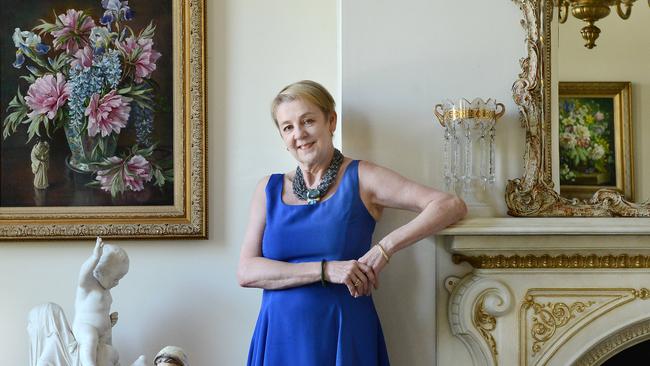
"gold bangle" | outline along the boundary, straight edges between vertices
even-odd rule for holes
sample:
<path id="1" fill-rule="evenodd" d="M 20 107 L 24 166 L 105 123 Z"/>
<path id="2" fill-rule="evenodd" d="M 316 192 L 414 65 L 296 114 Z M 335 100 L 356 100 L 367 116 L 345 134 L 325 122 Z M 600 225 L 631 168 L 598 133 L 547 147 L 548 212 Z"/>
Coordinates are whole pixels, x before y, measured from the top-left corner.
<path id="1" fill-rule="evenodd" d="M 386 251 L 381 244 L 378 243 L 374 245 L 380 250 L 380 251 L 382 255 L 385 259 L 388 264 L 390 262 L 390 258 L 387 253 Z"/>

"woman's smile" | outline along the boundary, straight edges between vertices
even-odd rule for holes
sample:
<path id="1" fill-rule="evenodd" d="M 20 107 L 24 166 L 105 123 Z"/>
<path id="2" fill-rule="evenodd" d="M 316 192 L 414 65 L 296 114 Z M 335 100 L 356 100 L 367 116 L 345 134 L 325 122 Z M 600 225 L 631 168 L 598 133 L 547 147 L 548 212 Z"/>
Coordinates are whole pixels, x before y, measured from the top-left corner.
<path id="1" fill-rule="evenodd" d="M 301 144 L 303 145 L 298 145 L 298 149 L 301 150 L 307 150 L 311 148 L 315 143 L 316 142 L 308 142 L 310 143 Z"/>

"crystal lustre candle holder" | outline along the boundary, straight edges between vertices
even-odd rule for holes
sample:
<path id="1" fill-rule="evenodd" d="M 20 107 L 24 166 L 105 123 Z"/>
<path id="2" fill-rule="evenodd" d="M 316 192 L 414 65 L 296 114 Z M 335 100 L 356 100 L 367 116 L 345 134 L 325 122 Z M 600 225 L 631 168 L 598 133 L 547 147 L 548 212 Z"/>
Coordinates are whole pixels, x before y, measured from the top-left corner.
<path id="1" fill-rule="evenodd" d="M 443 172 L 446 191 L 453 191 L 464 198 L 471 198 L 477 186 L 485 189 L 495 183 L 495 131 L 496 121 L 505 113 L 505 106 L 490 98 L 484 101 L 478 97 L 471 102 L 463 98 L 456 101 L 447 100 L 442 104 L 437 104 L 434 108 L 434 113 L 444 129 Z"/>

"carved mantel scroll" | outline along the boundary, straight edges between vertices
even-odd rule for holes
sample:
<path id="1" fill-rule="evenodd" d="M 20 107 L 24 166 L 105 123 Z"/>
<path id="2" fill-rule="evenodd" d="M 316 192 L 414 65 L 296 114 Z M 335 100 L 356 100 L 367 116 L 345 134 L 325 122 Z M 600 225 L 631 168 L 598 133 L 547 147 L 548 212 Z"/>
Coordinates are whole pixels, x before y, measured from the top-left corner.
<path id="1" fill-rule="evenodd" d="M 445 280 L 454 284 L 449 302 L 449 318 L 452 334 L 461 340 L 471 355 L 473 365 L 486 365 L 495 366 L 499 365 L 498 358 L 498 345 L 493 333 L 497 327 L 497 318 L 508 313 L 513 306 L 513 301 L 511 293 L 508 287 L 499 281 L 471 274 L 460 280 L 456 278 Z"/>
<path id="2" fill-rule="evenodd" d="M 552 0 L 512 0 L 521 8 L 524 17 L 521 22 L 526 32 L 527 57 L 520 60 L 522 71 L 512 87 L 514 101 L 519 107 L 522 125 L 526 132 L 524 163 L 524 176 L 508 181 L 505 197 L 509 215 L 516 216 L 605 216 L 650 217 L 650 201 L 638 204 L 627 201 L 620 192 L 610 189 L 603 189 L 596 192 L 593 197 L 587 200 L 569 199 L 561 197 L 553 188 L 551 154 L 551 34 L 550 30 L 553 13 Z"/>

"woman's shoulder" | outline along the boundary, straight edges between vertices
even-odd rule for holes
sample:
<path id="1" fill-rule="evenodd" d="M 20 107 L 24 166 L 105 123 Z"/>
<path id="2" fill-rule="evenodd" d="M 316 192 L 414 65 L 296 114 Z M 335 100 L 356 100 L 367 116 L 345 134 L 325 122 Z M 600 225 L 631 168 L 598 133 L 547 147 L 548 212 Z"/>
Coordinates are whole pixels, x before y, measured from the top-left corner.
<path id="1" fill-rule="evenodd" d="M 272 175 L 267 175 L 262 177 L 258 182 L 254 191 L 253 196 L 253 202 L 257 202 L 264 203 L 266 202 L 266 191 L 270 181 L 274 174 L 270 174 Z"/>
<path id="2" fill-rule="evenodd" d="M 258 182 L 256 185 L 255 191 L 255 195 L 264 195 L 265 190 L 271 179 L 274 174 L 270 174 L 272 175 L 267 175 L 258 180 Z"/>
<path id="3" fill-rule="evenodd" d="M 358 173 L 361 190 L 366 191 L 387 190 L 389 187 L 398 188 L 409 181 L 393 170 L 369 161 L 361 160 L 359 162 Z"/>
<path id="4" fill-rule="evenodd" d="M 370 161 L 364 160 L 359 160 L 358 165 L 359 173 L 360 177 L 363 176 L 365 177 L 370 176 L 374 176 L 379 175 L 379 176 L 393 172 L 393 171 L 389 169 Z"/>
<path id="5" fill-rule="evenodd" d="M 266 175 L 259 179 L 257 186 L 260 187 L 260 186 L 265 187 L 268 183 L 273 175 L 276 175 L 274 174 L 269 174 L 271 175 Z"/>

